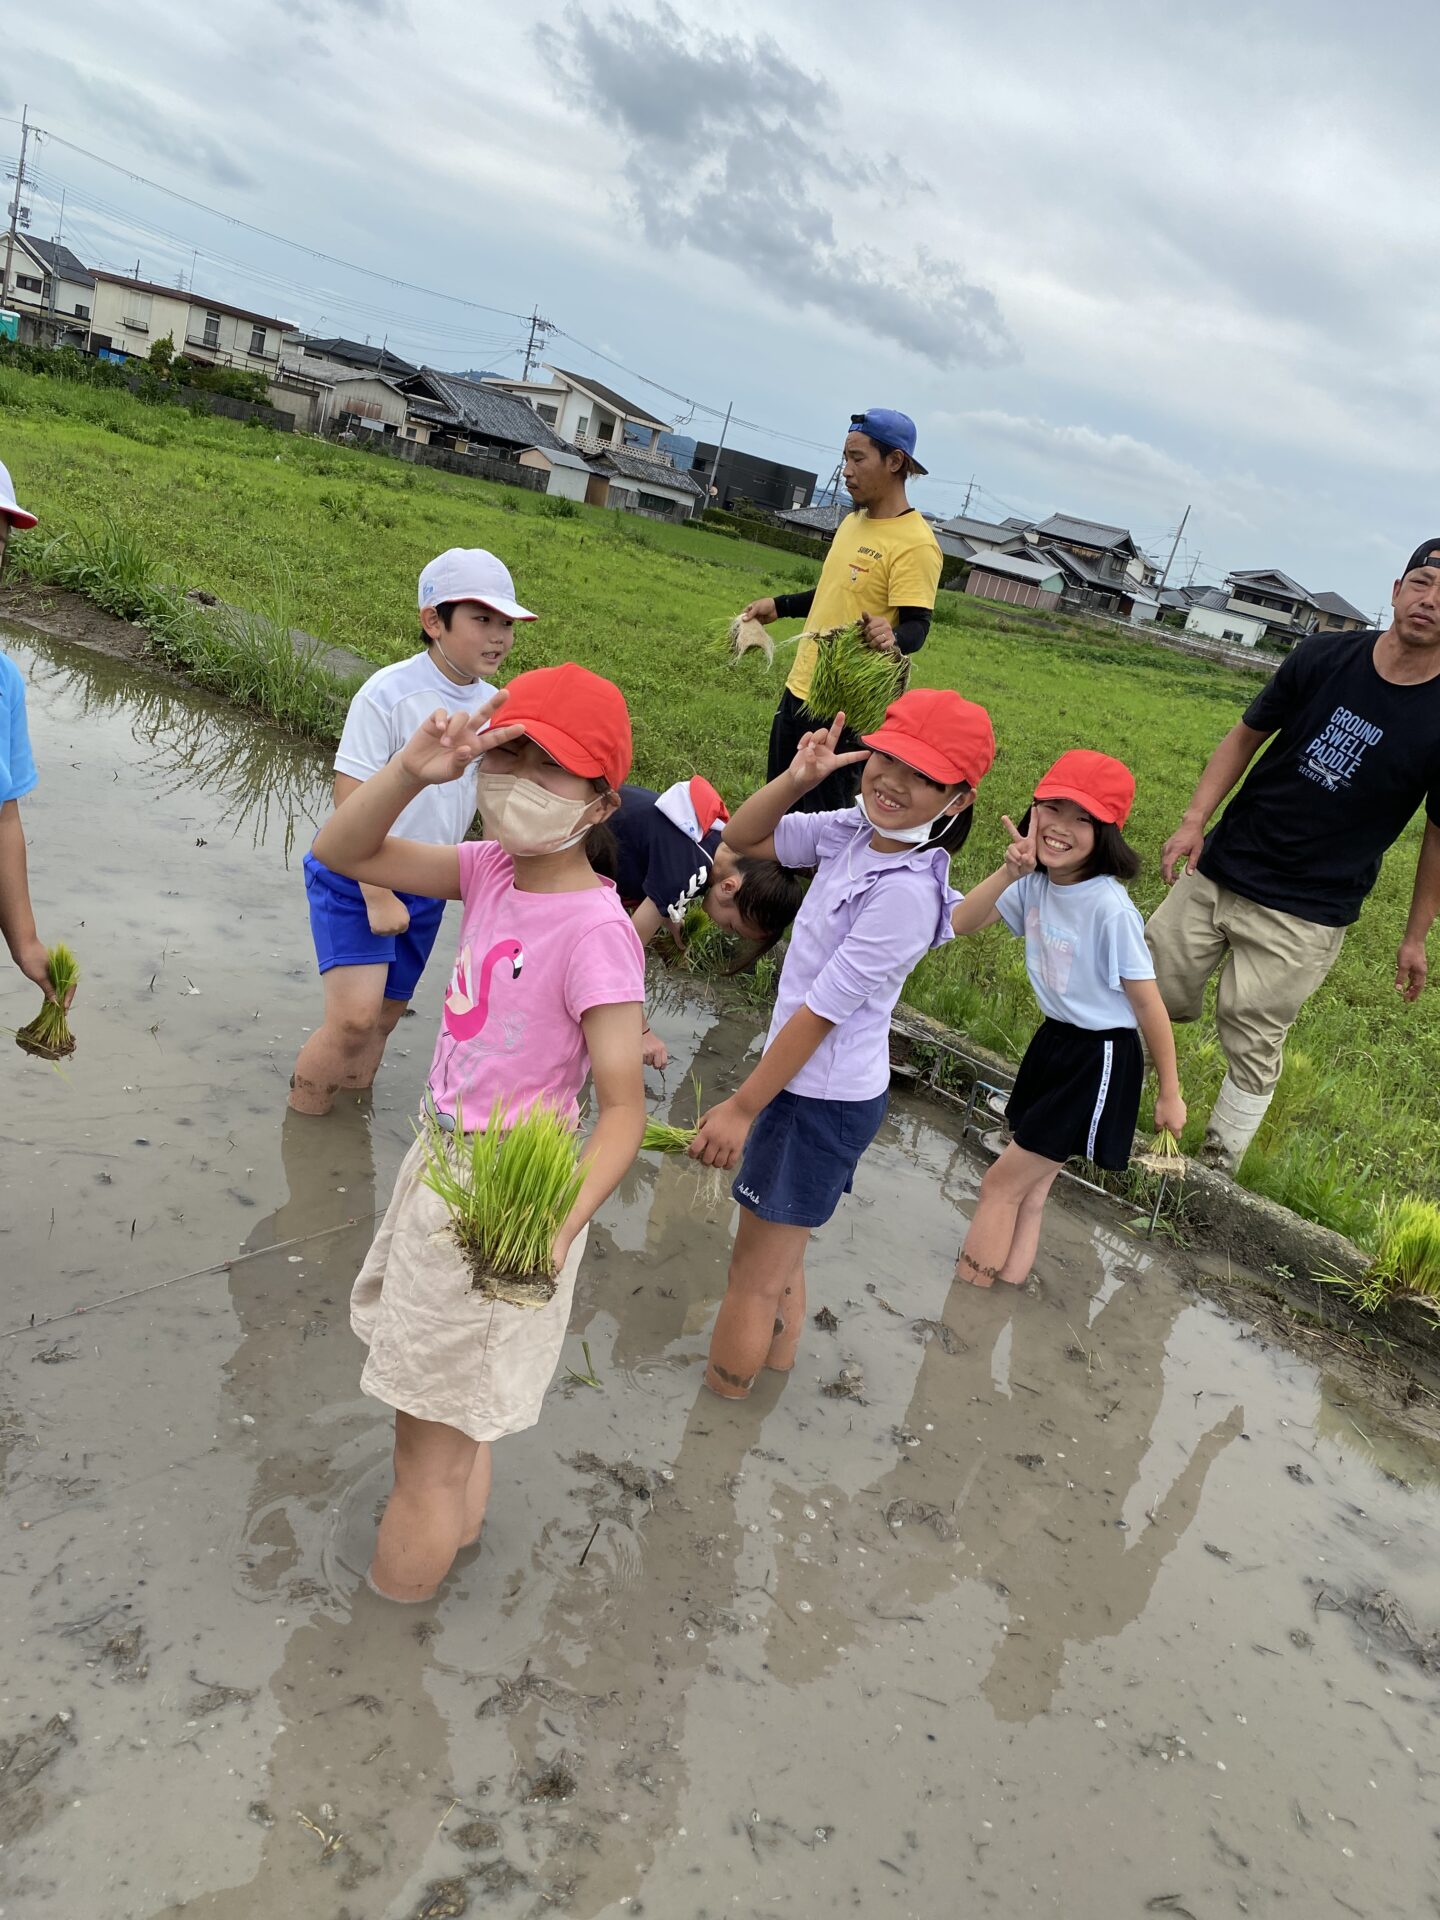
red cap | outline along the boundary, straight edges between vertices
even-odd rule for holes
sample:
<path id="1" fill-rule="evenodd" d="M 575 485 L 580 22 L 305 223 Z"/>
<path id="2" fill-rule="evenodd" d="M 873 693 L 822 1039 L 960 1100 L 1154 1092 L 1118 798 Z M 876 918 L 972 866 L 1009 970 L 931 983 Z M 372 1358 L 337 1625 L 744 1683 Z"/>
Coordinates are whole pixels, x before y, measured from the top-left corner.
<path id="1" fill-rule="evenodd" d="M 1093 750 L 1078 749 L 1065 752 L 1040 780 L 1033 793 L 1036 799 L 1070 799 L 1082 807 L 1097 820 L 1123 827 L 1130 813 L 1135 793 L 1135 777 L 1124 764 L 1115 758 Z"/>
<path id="2" fill-rule="evenodd" d="M 888 707 L 880 730 L 863 737 L 865 745 L 884 752 L 943 785 L 966 783 L 974 789 L 993 763 L 995 744 L 990 717 L 984 708 L 947 689 L 911 689 Z"/>
<path id="3" fill-rule="evenodd" d="M 623 784 L 631 767 L 632 743 L 630 720 L 623 694 L 614 683 L 574 663 L 524 671 L 508 683 L 507 696 L 491 723 L 496 727 L 518 727 L 567 771 L 588 778 L 603 777 L 613 789 Z"/>

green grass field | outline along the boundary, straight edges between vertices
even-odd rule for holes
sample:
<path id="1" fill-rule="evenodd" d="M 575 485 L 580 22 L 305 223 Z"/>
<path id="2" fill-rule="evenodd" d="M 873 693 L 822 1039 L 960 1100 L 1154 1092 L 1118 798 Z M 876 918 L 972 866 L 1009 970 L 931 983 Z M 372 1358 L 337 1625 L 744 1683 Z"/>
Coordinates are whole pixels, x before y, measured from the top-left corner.
<path id="1" fill-rule="evenodd" d="M 614 677 L 626 691 L 635 725 L 635 778 L 656 785 L 700 770 L 735 801 L 762 779 L 769 720 L 790 654 L 782 643 L 772 670 L 755 651 L 732 663 L 724 634 L 730 617 L 753 596 L 811 584 L 815 563 L 720 535 L 588 509 L 560 518 L 544 497 L 420 469 L 379 457 L 0 369 L 0 451 L 42 527 L 15 542 L 16 558 L 40 567 L 45 536 L 115 524 L 140 571 L 256 609 L 282 604 L 296 625 L 382 664 L 414 645 L 416 574 L 447 545 L 490 546 L 512 567 L 520 596 L 544 617 L 518 637 L 512 668 L 572 658 Z M 1039 775 L 1061 749 L 1086 744 L 1119 754 L 1136 770 L 1139 794 L 1129 833 L 1146 862 L 1133 897 L 1147 911 L 1163 892 L 1156 861 L 1210 748 L 1255 692 L 1256 678 L 1182 656 L 1143 639 L 1072 622 L 1042 622 L 946 593 L 930 640 L 915 662 L 914 684 L 954 686 L 991 710 L 1000 750 L 955 877 L 964 887 L 1000 860 L 1002 811 L 1018 818 Z M 1296 1025 L 1280 1093 L 1244 1170 L 1246 1183 L 1344 1231 L 1367 1238 L 1381 1193 L 1440 1195 L 1440 986 L 1408 1010 L 1393 991 L 1393 969 L 1420 837 L 1417 823 L 1395 848 L 1331 979 Z M 1038 1021 L 1016 942 L 994 929 L 933 954 L 913 975 L 908 996 L 918 1007 L 1015 1056 Z M 1192 1146 L 1224 1067 L 1210 1027 L 1180 1033 L 1184 1090 L 1199 1114 L 1186 1138 Z"/>

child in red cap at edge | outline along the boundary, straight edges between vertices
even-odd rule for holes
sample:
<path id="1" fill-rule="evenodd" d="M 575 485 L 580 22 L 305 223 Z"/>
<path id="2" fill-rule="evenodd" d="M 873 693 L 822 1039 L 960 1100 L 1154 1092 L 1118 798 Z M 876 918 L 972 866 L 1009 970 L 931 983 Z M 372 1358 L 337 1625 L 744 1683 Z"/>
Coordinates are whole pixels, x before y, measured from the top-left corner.
<path id="1" fill-rule="evenodd" d="M 424 1153 L 418 1140 L 399 1169 L 394 1195 L 351 1294 L 351 1326 L 370 1349 L 361 1388 L 395 1409 L 395 1477 L 367 1579 L 385 1599 L 420 1602 L 433 1596 L 461 1546 L 478 1540 L 491 1486 L 491 1442 L 534 1425 L 559 1358 L 588 1222 L 634 1159 L 645 1126 L 641 1059 L 644 952 L 612 882 L 593 872 L 585 848 L 587 833 L 614 812 L 632 755 L 625 699 L 612 683 L 574 664 L 525 672 L 478 711 L 432 714 L 395 758 L 346 797 L 315 839 L 316 859 L 357 882 L 463 903 L 459 947 L 429 1078 L 426 1107 L 443 1130 L 453 1133 L 457 1116 L 488 1116 L 499 1101 L 511 1122 L 541 1103 L 578 1122 L 578 1096 L 589 1069 L 598 1117 L 582 1152 L 584 1184 L 555 1241 L 556 1294 L 540 1309 L 494 1300 L 476 1291 L 443 1203 L 423 1181 Z M 441 846 L 389 837 L 394 820 L 425 786 L 460 779 L 478 758 L 477 799 L 492 839 Z"/>
<path id="2" fill-rule="evenodd" d="M 724 829 L 724 842 L 742 857 L 775 858 L 787 867 L 817 870 L 794 924 L 763 1057 L 734 1095 L 705 1114 L 690 1152 L 707 1164 L 728 1169 L 744 1158 L 732 1190 L 741 1210 L 725 1294 L 713 1333 L 705 1384 L 722 1398 L 745 1398 L 761 1368 L 793 1369 L 805 1312 L 804 1256 L 810 1233 L 830 1219 L 882 1121 L 888 1101 L 890 1016 L 910 971 L 924 954 L 951 939 L 950 912 L 959 897 L 948 883 L 950 857 L 968 835 L 975 789 L 995 757 L 993 731 L 986 711 L 949 690 L 916 689 L 892 703 L 879 730 L 857 752 L 837 753 L 845 716 L 803 736 L 789 769 L 745 802 Z M 840 769 L 864 762 L 858 803 L 834 812 L 791 811 L 806 793 Z"/>
<path id="3" fill-rule="evenodd" d="M 964 935 L 1001 921 L 1026 942 L 1025 965 L 1045 1019 L 1024 1054 L 1005 1114 L 1014 1136 L 987 1172 L 956 1269 L 957 1277 L 987 1288 L 997 1279 L 1017 1285 L 1027 1280 L 1037 1251 L 1046 1198 L 1065 1161 L 1074 1155 L 1116 1171 L 1128 1165 L 1144 1079 L 1143 1036 L 1159 1075 L 1154 1125 L 1178 1135 L 1185 1125 L 1172 1028 L 1159 993 L 1140 915 L 1124 888 L 1139 870 L 1139 858 L 1121 836 L 1134 799 L 1135 778 L 1119 760 L 1082 748 L 1065 753 L 1045 774 L 1018 829 L 1004 817 L 1011 843 L 1002 866 L 972 891 L 952 913 L 953 931 Z"/>

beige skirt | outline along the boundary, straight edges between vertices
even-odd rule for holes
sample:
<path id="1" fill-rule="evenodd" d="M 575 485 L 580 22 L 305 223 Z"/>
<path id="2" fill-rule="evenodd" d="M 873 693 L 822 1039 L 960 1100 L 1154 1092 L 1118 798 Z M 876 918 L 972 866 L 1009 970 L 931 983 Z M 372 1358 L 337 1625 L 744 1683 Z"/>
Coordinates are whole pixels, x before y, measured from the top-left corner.
<path id="1" fill-rule="evenodd" d="M 559 1360 L 588 1229 L 578 1234 L 559 1276 L 555 1296 L 541 1309 L 492 1300 L 473 1290 L 470 1271 L 449 1226 L 450 1214 L 439 1197 L 423 1181 L 424 1149 L 418 1140 L 402 1163 L 390 1203 L 351 1293 L 351 1326 L 370 1351 L 360 1380 L 364 1392 L 417 1418 L 453 1426 L 477 1441 L 492 1441 L 534 1425 Z"/>

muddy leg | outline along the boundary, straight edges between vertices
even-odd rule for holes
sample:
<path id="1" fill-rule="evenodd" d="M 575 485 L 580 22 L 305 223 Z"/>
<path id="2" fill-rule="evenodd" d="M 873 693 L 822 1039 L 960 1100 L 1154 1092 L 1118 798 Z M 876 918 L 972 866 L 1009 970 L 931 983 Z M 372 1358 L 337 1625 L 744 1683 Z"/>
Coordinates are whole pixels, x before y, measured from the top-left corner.
<path id="1" fill-rule="evenodd" d="M 296 1060 L 288 1104 L 293 1111 L 315 1115 L 328 1113 L 341 1086 L 360 1084 L 354 1077 L 360 1071 L 379 1029 L 384 1005 L 383 992 L 388 969 L 384 964 L 333 967 L 322 976 L 325 1004 L 323 1024 L 307 1039 Z M 383 1051 L 383 1034 L 378 1044 Z"/>
<path id="2" fill-rule="evenodd" d="M 1049 1163 L 1053 1169 L 1048 1176 L 1042 1176 L 1027 1193 L 1018 1208 L 1010 1249 L 999 1271 L 999 1279 L 1010 1284 L 1021 1285 L 1029 1277 L 1037 1253 L 1046 1201 L 1054 1181 L 1060 1171 L 1059 1164 Z"/>
<path id="3" fill-rule="evenodd" d="M 806 1285 L 804 1267 L 805 1245 L 802 1241 L 799 1254 L 791 1274 L 785 1280 L 774 1324 L 773 1336 L 765 1364 L 768 1369 L 781 1372 L 793 1371 L 800 1338 L 803 1333 L 806 1303 Z"/>
<path id="4" fill-rule="evenodd" d="M 386 998 L 382 1002 L 378 1024 L 367 1040 L 365 1047 L 352 1072 L 341 1084 L 347 1089 L 366 1090 L 372 1088 L 389 1037 L 404 1014 L 409 1003 Z"/>
<path id="5" fill-rule="evenodd" d="M 430 1599 L 448 1572 L 466 1533 L 468 1493 L 479 1444 L 454 1428 L 397 1411 L 394 1458 L 395 1484 L 381 1521 L 369 1577 L 372 1588 L 386 1598 L 410 1602 Z"/>
<path id="6" fill-rule="evenodd" d="M 726 1294 L 721 1304 L 711 1342 L 705 1385 L 722 1398 L 744 1399 L 770 1352 L 786 1281 L 801 1264 L 810 1229 L 762 1221 L 743 1207 L 731 1258 Z"/>
<path id="7" fill-rule="evenodd" d="M 1011 1277 L 1005 1271 L 1015 1237 L 1020 1208 L 1030 1191 L 1043 1180 L 1047 1186 L 1058 1170 L 1056 1164 L 1011 1142 L 982 1178 L 978 1203 L 957 1264 L 956 1277 L 982 1287 L 990 1287 L 996 1279 Z"/>
<path id="8" fill-rule="evenodd" d="M 468 1547 L 479 1540 L 485 1516 L 492 1485 L 492 1450 L 489 1443 L 479 1443 L 465 1490 L 464 1501 L 464 1533 L 461 1544 Z"/>

